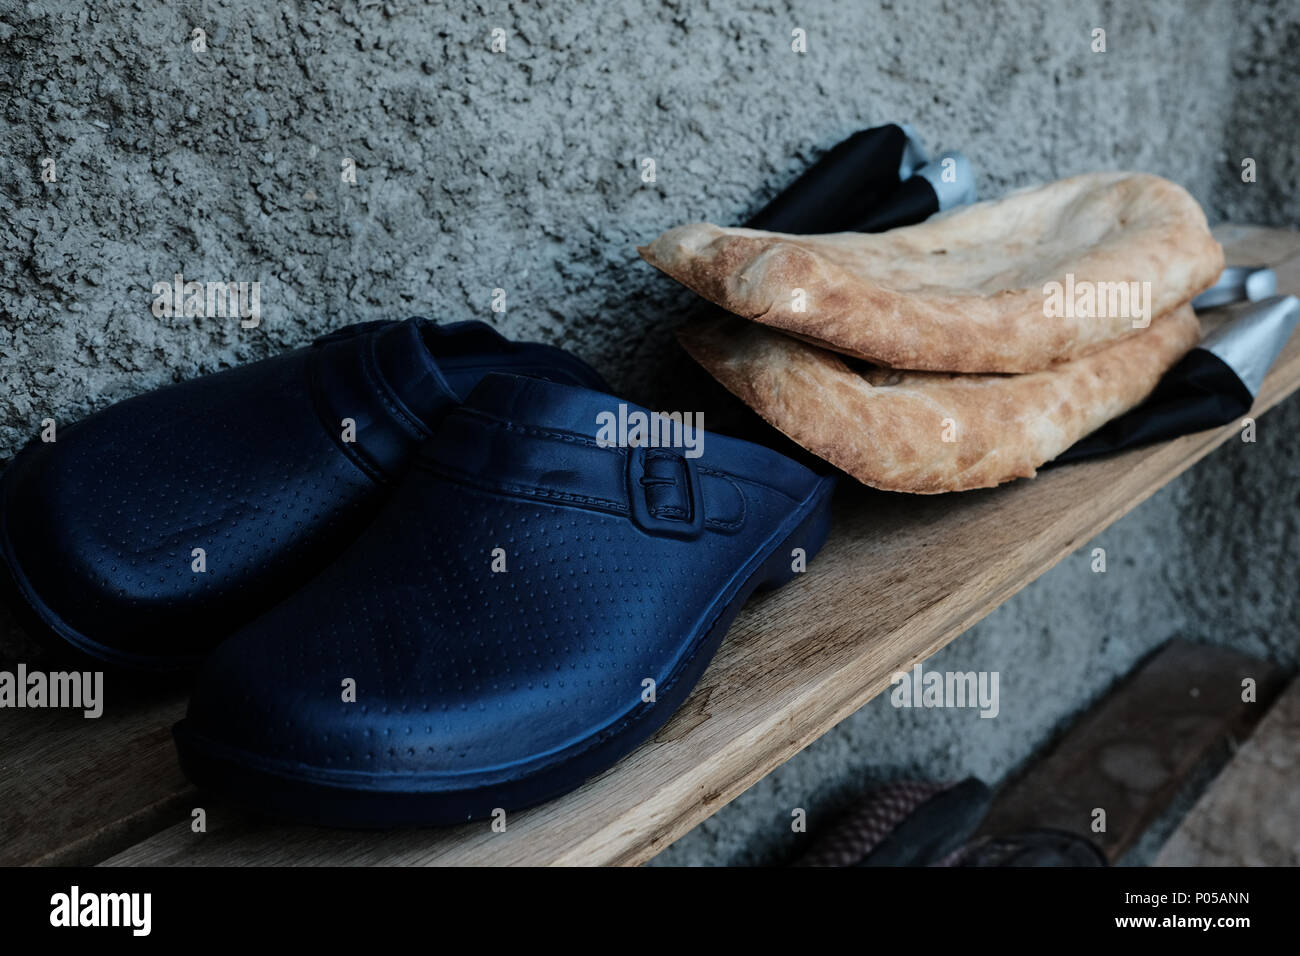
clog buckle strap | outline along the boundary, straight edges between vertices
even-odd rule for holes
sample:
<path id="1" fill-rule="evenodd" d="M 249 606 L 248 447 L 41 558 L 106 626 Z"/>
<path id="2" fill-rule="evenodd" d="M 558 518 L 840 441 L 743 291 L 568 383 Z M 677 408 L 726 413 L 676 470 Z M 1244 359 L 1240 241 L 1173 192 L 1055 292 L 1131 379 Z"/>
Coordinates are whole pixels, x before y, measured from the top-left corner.
<path id="1" fill-rule="evenodd" d="M 698 537 L 705 528 L 705 512 L 701 480 L 694 459 L 661 449 L 651 449 L 641 444 L 629 449 L 627 456 L 628 494 L 631 517 L 637 525 L 647 532 L 690 540 Z"/>
<path id="2" fill-rule="evenodd" d="M 739 531 L 745 524 L 748 503 L 736 477 L 686 456 L 679 449 L 643 445 L 617 446 L 604 444 L 578 433 L 508 420 L 463 406 L 446 416 L 433 440 L 422 445 L 416 465 L 448 478 L 504 495 L 621 515 L 645 534 L 691 540 L 708 531 L 730 534 Z"/>

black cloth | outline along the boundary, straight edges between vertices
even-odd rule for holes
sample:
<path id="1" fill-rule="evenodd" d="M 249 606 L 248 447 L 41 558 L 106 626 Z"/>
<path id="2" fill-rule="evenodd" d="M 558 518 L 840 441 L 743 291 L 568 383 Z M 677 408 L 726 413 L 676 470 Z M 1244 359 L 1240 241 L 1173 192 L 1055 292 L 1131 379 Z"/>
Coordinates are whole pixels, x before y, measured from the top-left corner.
<path id="1" fill-rule="evenodd" d="M 1216 355 L 1197 347 L 1168 371 L 1145 402 L 1077 442 L 1054 460 L 1053 464 L 1067 463 L 1116 452 L 1228 424 L 1245 415 L 1253 405 L 1253 397 L 1238 375 Z"/>
<path id="2" fill-rule="evenodd" d="M 897 125 L 891 124 L 857 132 L 828 151 L 823 157 L 744 225 L 750 228 L 794 234 L 819 234 L 839 232 L 877 232 L 922 221 L 938 210 L 938 200 L 927 180 L 916 176 L 901 184 L 899 174 L 908 135 Z"/>

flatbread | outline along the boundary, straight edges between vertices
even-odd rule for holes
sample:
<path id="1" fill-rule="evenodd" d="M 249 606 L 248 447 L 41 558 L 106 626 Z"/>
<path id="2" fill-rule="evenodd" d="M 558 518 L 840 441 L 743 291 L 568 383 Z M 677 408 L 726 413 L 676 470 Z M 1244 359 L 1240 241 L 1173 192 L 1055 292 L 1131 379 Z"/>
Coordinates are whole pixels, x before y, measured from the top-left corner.
<path id="1" fill-rule="evenodd" d="M 912 372 L 872 367 L 853 369 L 841 355 L 725 314 L 695 323 L 677 332 L 687 351 L 726 387 L 792 440 L 868 485 L 882 489 L 926 494 L 989 487 L 1020 477 L 1034 477 L 1037 468 L 1113 418 L 1136 406 L 1152 391 L 1162 375 L 1200 340 L 1199 321 L 1189 305 L 1183 305 L 1134 335 L 1083 357 L 1040 372 L 1013 375 Z"/>
<path id="2" fill-rule="evenodd" d="M 846 354 L 894 368 L 975 372 L 1025 372 L 1084 355 L 1106 343 L 1133 333 L 1138 301 L 1147 298 L 1147 322 L 1165 314 L 1212 284 L 1223 269 L 1223 254 L 1195 200 L 1182 188 L 1155 175 L 1099 172 L 1073 177 L 880 234 L 787 235 L 701 223 L 674 228 L 638 251 L 648 262 L 714 303 L 734 313 Z M 1047 283 L 1060 282 L 1063 311 L 1067 274 L 1073 276 L 1073 303 L 1088 313 L 1087 288 L 1095 293 L 1091 314 L 1046 317 Z M 1100 283 L 1140 283 L 1127 311 Z"/>

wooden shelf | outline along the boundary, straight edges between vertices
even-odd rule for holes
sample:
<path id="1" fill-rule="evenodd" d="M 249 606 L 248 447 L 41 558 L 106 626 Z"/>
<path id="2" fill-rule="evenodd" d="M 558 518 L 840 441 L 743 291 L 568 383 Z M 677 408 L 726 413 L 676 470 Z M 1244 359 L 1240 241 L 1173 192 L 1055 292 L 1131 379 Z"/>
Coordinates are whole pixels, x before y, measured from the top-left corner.
<path id="1" fill-rule="evenodd" d="M 76 862 L 108 857 L 111 864 L 635 864 L 645 861 L 888 687 L 889 675 L 922 661 L 1237 432 L 1234 425 L 1106 459 L 1046 470 L 1037 478 L 991 490 L 933 497 L 886 494 L 846 482 L 836 498 L 833 536 L 806 576 L 747 605 L 691 699 L 656 736 L 611 770 L 557 801 L 510 817 L 506 833 L 493 833 L 485 822 L 446 830 L 411 830 L 388 833 L 334 831 L 263 823 L 187 788 L 177 769 L 165 730 L 183 709 L 180 699 L 151 700 L 134 710 L 112 701 L 100 722 L 59 719 L 4 715 L 9 730 L 0 746 L 0 854 L 13 862 Z M 1232 263 L 1274 264 L 1282 291 L 1300 291 L 1300 233 L 1227 226 L 1217 231 Z M 1265 383 L 1253 413 L 1258 415 L 1300 387 L 1300 335 L 1289 344 Z M 208 810 L 208 833 L 191 833 L 188 814 L 193 805 Z"/>

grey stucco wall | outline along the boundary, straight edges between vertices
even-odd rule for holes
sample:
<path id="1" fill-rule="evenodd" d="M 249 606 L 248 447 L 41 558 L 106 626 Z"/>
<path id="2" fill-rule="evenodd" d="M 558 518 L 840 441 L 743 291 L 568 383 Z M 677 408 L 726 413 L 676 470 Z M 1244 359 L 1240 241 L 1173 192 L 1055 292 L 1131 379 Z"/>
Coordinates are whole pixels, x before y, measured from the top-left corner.
<path id="1" fill-rule="evenodd" d="M 1300 212 L 1294 60 L 1300 17 L 1292 3 L 1164 0 L 1138 5 L 1102 2 L 631 2 L 527 4 L 310 3 L 0 0 L 0 383 L 0 457 L 8 457 L 47 415 L 63 421 L 157 385 L 270 354 L 344 323 L 412 314 L 492 320 L 508 334 L 559 343 L 590 359 L 628 397 L 669 408 L 707 408 L 720 421 L 737 413 L 676 348 L 670 332 L 697 303 L 638 259 L 634 247 L 681 221 L 741 221 L 825 149 L 856 129 L 896 119 L 913 122 L 931 148 L 960 147 L 976 162 L 982 195 L 1090 169 L 1133 168 L 1179 180 L 1219 219 L 1296 226 Z M 1263 421 L 1258 445 L 1225 448 L 1102 536 L 1121 572 L 1093 576 L 1077 554 L 946 650 L 934 666 L 1000 670 L 1016 690 L 998 721 L 898 711 L 877 700 L 668 851 L 663 863 L 778 860 L 789 848 L 789 806 L 830 809 L 863 782 L 906 772 L 998 778 L 1150 647 L 1175 633 L 1236 644 L 1296 664 L 1295 634 L 1297 407 L 1293 401 Z M 262 282 L 262 325 L 243 330 L 234 319 L 154 318 L 150 287 L 179 271 L 190 279 Z M 1257 160 L 1258 182 L 1240 182 L 1241 158 Z M 794 27 L 808 31 L 807 55 L 789 50 Z M 1091 28 L 1107 30 L 1107 53 L 1090 52 Z M 489 311 L 496 287 L 507 290 L 507 313 Z M 656 183 L 642 182 L 639 160 L 655 159 Z M 506 30 L 505 52 L 489 50 L 493 29 Z M 355 161 L 356 184 L 341 181 L 343 159 Z M 192 51 L 193 28 L 205 30 L 207 51 Z M 53 159 L 57 183 L 41 182 L 44 159 Z"/>

